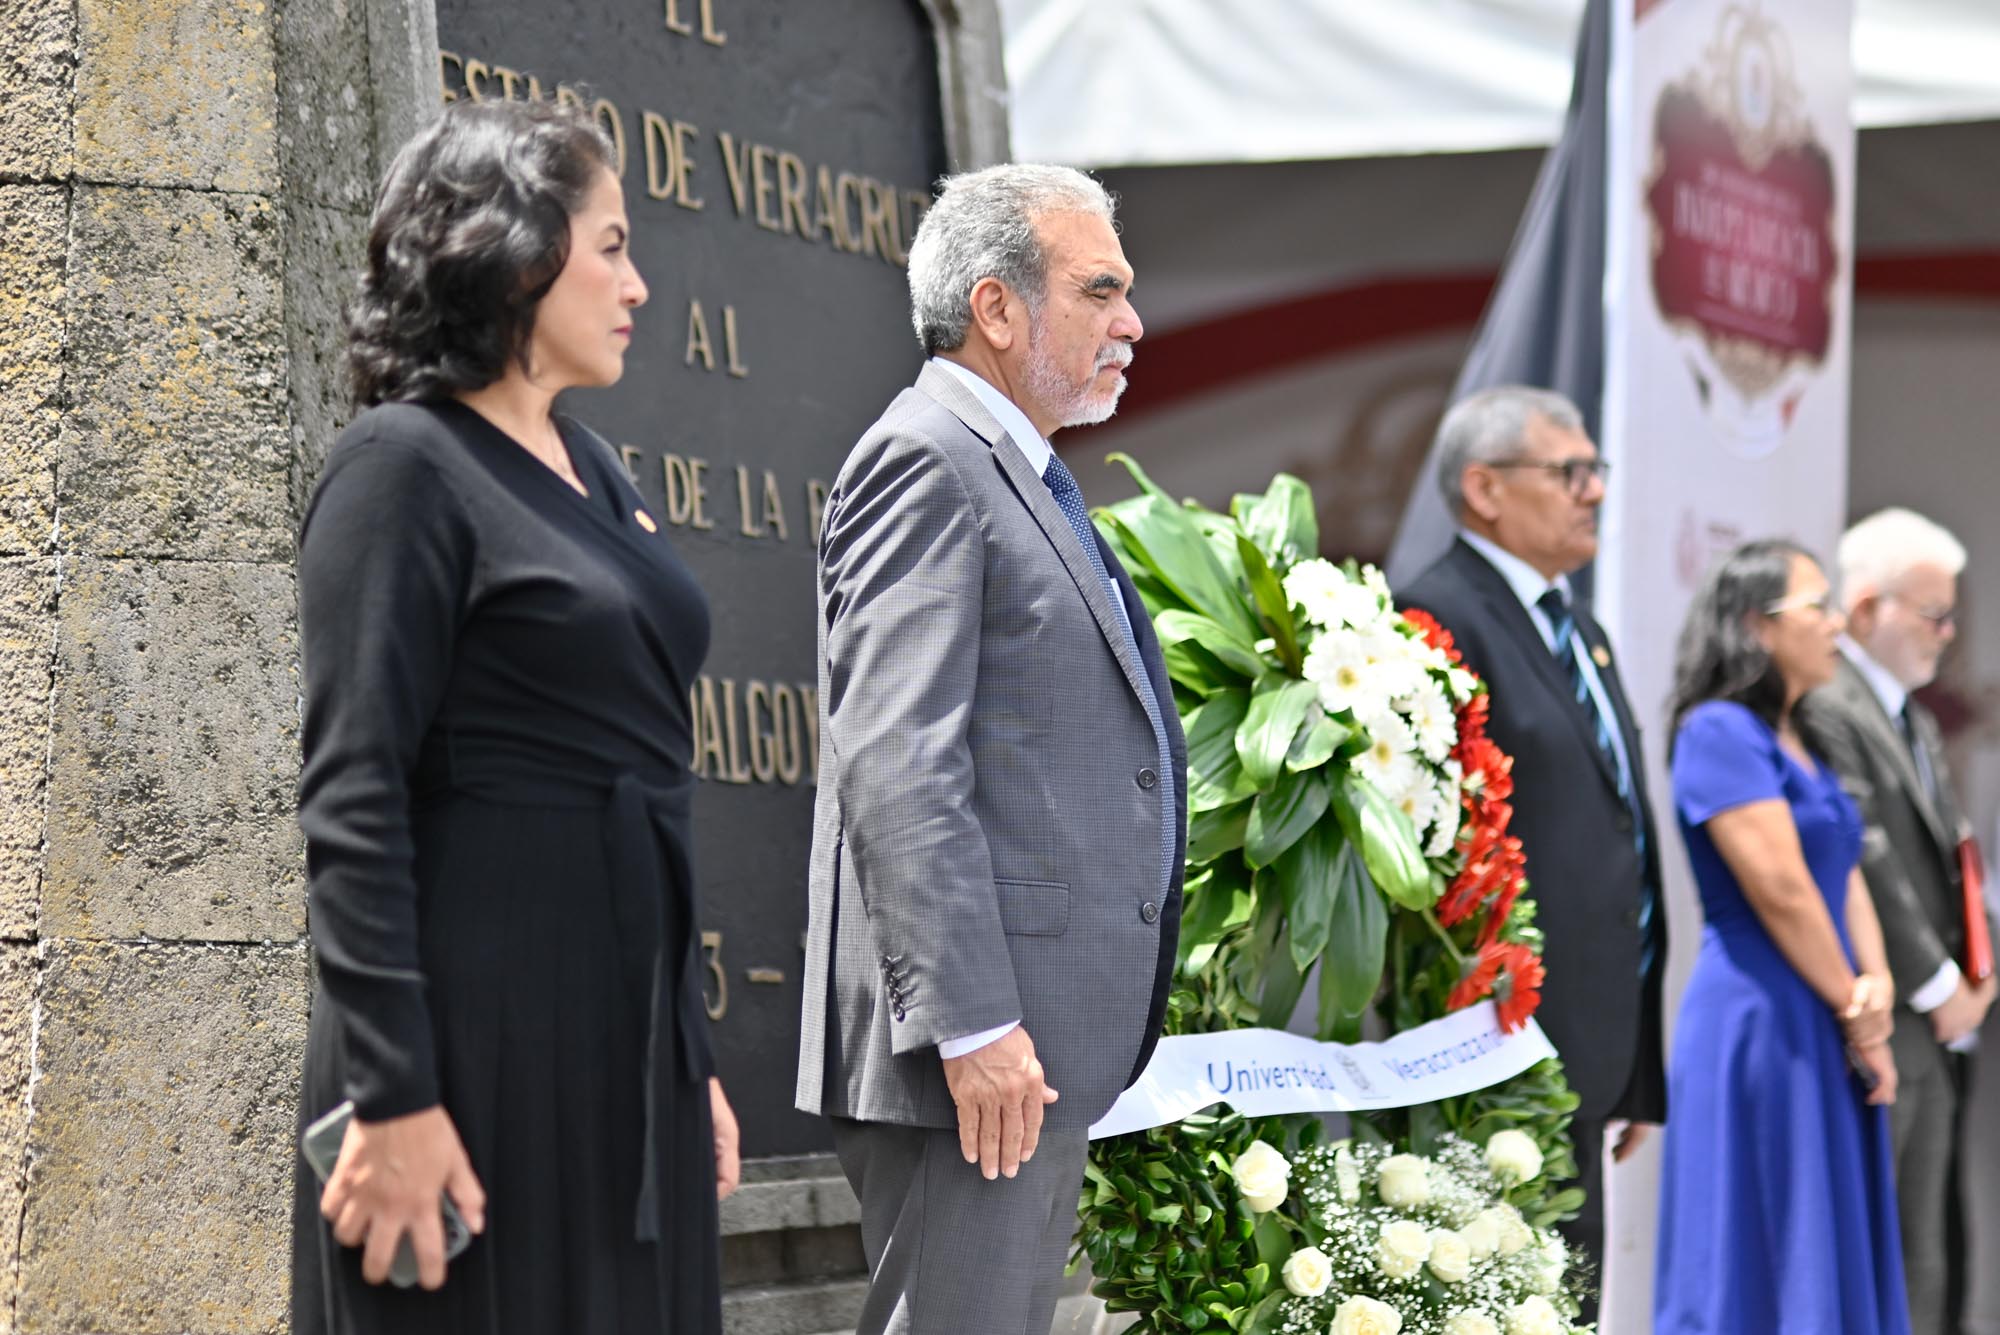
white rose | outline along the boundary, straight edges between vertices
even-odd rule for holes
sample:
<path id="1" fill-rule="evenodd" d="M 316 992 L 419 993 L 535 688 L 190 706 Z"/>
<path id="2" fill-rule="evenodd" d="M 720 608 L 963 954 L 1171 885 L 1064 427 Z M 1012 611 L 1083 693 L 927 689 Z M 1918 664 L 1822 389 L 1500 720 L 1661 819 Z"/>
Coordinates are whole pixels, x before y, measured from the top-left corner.
<path id="1" fill-rule="evenodd" d="M 1486 1164 L 1498 1177 L 1513 1183 L 1525 1183 L 1541 1175 L 1544 1157 L 1535 1140 L 1524 1132 L 1509 1129 L 1495 1132 L 1486 1144 Z"/>
<path id="2" fill-rule="evenodd" d="M 1319 1248 L 1307 1246 L 1296 1251 L 1286 1260 L 1281 1272 L 1282 1279 L 1287 1289 L 1293 1294 L 1306 1297 L 1318 1297 L 1326 1291 L 1331 1281 L 1331 1267 L 1329 1259 Z"/>
<path id="3" fill-rule="evenodd" d="M 1427 1160 L 1411 1154 L 1398 1154 L 1383 1160 L 1378 1172 L 1378 1192 L 1384 1203 L 1397 1208 L 1409 1208 L 1424 1205 L 1430 1198 Z"/>
<path id="4" fill-rule="evenodd" d="M 1483 1260 L 1493 1255 L 1499 1248 L 1501 1232 L 1499 1221 L 1494 1210 L 1489 1209 L 1478 1215 L 1459 1232 L 1467 1243 L 1472 1260 Z"/>
<path id="5" fill-rule="evenodd" d="M 1364 1296 L 1354 1296 L 1343 1301 L 1336 1310 L 1327 1335 L 1399 1335 L 1403 1320 L 1398 1310 L 1384 1302 Z"/>
<path id="6" fill-rule="evenodd" d="M 1349 1149 L 1343 1145 L 1336 1153 L 1334 1163 L 1334 1173 L 1336 1189 L 1341 1201 L 1351 1205 L 1357 1203 L 1360 1196 L 1360 1181 L 1358 1168 Z"/>
<path id="7" fill-rule="evenodd" d="M 1442 1335 L 1500 1335 L 1499 1328 L 1495 1321 L 1484 1313 L 1475 1311 L 1460 1311 L 1449 1317 L 1442 1328 Z"/>
<path id="8" fill-rule="evenodd" d="M 1560 1288 L 1567 1265 L 1567 1250 L 1562 1240 L 1558 1237 L 1551 1235 L 1544 1238 L 1541 1249 L 1539 1263 L 1533 1272 L 1532 1279 L 1536 1291 L 1543 1294 L 1555 1294 Z"/>
<path id="9" fill-rule="evenodd" d="M 1454 1284 L 1463 1282 L 1470 1272 L 1473 1260 L 1468 1242 L 1461 1234 L 1450 1230 L 1440 1230 L 1432 1236 L 1430 1254 L 1427 1263 L 1432 1274 L 1443 1283 Z"/>
<path id="10" fill-rule="evenodd" d="M 1566 1335 L 1567 1325 L 1551 1304 L 1542 1296 L 1531 1296 L 1507 1311 L 1505 1329 L 1506 1335 Z"/>
<path id="11" fill-rule="evenodd" d="M 1501 1204 L 1486 1208 L 1467 1229 L 1469 1235 L 1483 1224 L 1493 1229 L 1495 1249 L 1502 1255 L 1513 1256 L 1535 1241 L 1532 1231 L 1513 1206 Z"/>
<path id="12" fill-rule="evenodd" d="M 1415 1275 L 1429 1258 L 1432 1248 L 1431 1235 L 1423 1224 L 1410 1220 L 1398 1220 L 1384 1226 L 1379 1236 L 1376 1252 L 1377 1263 L 1382 1272 L 1391 1279 L 1405 1279 Z"/>
<path id="13" fill-rule="evenodd" d="M 1243 1199 L 1253 1212 L 1267 1212 L 1280 1206 L 1287 1197 L 1291 1165 L 1284 1156 L 1267 1143 L 1259 1140 L 1253 1142 L 1234 1162 L 1231 1170 Z"/>

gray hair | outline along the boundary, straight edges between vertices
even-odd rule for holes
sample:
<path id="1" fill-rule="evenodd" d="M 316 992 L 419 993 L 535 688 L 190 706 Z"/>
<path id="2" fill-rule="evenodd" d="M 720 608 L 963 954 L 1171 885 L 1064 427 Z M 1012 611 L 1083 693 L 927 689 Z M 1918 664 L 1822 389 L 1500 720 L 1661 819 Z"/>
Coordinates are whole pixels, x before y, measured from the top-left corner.
<path id="1" fill-rule="evenodd" d="M 1538 418 L 1563 431 L 1584 432 L 1582 413 L 1568 398 L 1554 391 L 1518 385 L 1503 385 L 1480 390 L 1459 401 L 1445 414 L 1437 435 L 1438 485 L 1450 514 L 1457 519 L 1464 511 L 1462 475 L 1467 464 L 1499 461 L 1519 454 L 1531 421 Z"/>
<path id="2" fill-rule="evenodd" d="M 1047 257 L 1036 229 L 1036 220 L 1050 213 L 1079 213 L 1095 216 L 1115 226 L 1115 201 L 1096 180 L 1073 168 L 1036 164 L 1005 164 L 941 179 L 937 200 L 925 214 L 909 250 L 908 269 L 914 331 L 927 354 L 962 348 L 972 325 L 971 291 L 983 278 L 994 277 L 1023 299 L 1032 314 L 1038 312 L 1045 294 Z"/>
<path id="3" fill-rule="evenodd" d="M 1850 526 L 1839 542 L 1837 554 L 1843 601 L 1849 609 L 1862 597 L 1886 592 L 1916 566 L 1933 565 L 1955 578 L 1967 564 L 1967 549 L 1947 530 L 1922 515 L 1898 506 L 1882 510 Z"/>

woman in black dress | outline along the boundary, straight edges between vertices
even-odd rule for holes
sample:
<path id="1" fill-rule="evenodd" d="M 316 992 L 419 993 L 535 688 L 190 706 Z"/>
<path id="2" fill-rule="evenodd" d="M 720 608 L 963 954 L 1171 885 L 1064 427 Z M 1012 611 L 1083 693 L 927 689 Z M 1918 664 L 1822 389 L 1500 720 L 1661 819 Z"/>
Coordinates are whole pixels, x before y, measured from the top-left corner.
<path id="1" fill-rule="evenodd" d="M 689 854 L 690 684 L 708 645 L 707 604 L 607 445 L 551 408 L 558 390 L 616 382 L 645 288 L 626 252 L 628 224 L 609 146 L 585 117 L 548 106 L 458 104 L 404 149 L 387 175 L 371 226 L 367 269 L 349 320 L 350 368 L 360 414 L 331 451 L 303 526 L 299 565 L 305 696 L 300 817 L 308 842 L 311 921 L 320 981 L 304 1074 L 301 1125 L 349 1099 L 356 1115 L 324 1189 L 301 1162 L 295 1214 L 293 1328 L 302 1335 L 621 1335 L 642 1331 L 711 1335 L 720 1328 L 716 1201 L 736 1183 L 736 1127 L 713 1071 L 697 971 Z M 445 1267 L 439 1192 L 449 1193 L 477 1237 Z M 406 1290 L 383 1282 L 406 1234 L 418 1257 L 422 1283 Z"/>

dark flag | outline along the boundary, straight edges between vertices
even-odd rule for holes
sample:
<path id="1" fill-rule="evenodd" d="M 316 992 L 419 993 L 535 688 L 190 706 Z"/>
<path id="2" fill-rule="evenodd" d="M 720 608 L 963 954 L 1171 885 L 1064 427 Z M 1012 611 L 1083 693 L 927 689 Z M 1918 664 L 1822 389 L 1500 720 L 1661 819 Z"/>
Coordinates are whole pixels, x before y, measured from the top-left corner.
<path id="1" fill-rule="evenodd" d="M 1581 26 L 1571 100 L 1560 139 L 1547 155 L 1506 262 L 1451 394 L 1452 402 L 1489 385 L 1516 383 L 1558 390 L 1579 405 L 1593 440 L 1597 438 L 1602 402 L 1607 163 L 1606 95 L 1611 17 L 1609 0 L 1589 0 Z M 1449 547 L 1456 525 L 1437 490 L 1435 447 L 1418 477 L 1391 548 L 1386 571 L 1392 586 L 1412 580 Z"/>

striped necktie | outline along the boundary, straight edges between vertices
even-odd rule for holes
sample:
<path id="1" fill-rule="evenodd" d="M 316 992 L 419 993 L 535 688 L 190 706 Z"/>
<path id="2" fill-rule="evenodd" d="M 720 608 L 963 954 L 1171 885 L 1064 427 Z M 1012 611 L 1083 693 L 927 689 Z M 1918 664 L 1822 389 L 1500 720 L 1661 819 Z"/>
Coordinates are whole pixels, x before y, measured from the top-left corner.
<path id="1" fill-rule="evenodd" d="M 1551 587 L 1537 601 L 1538 608 L 1549 618 L 1553 632 L 1552 654 L 1568 683 L 1573 698 L 1593 722 L 1596 747 L 1616 780 L 1618 795 L 1633 817 L 1633 843 L 1644 875 L 1647 852 L 1646 819 L 1638 804 L 1633 777 L 1621 762 L 1611 734 L 1612 723 L 1600 708 L 1583 666 L 1574 615 L 1561 589 Z M 1650 887 L 1642 896 L 1638 924 L 1643 943 L 1641 965 L 1642 974 L 1651 967 L 1656 949 L 1651 928 L 1656 907 Z"/>

